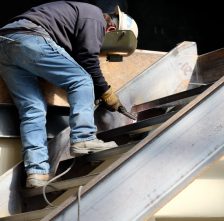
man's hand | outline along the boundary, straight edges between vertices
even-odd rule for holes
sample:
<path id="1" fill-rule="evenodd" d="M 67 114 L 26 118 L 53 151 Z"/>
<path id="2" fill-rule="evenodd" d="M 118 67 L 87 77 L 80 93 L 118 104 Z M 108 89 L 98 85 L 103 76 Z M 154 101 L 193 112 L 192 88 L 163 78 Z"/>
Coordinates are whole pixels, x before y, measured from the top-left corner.
<path id="1" fill-rule="evenodd" d="M 119 107 L 123 106 L 120 101 L 118 97 L 113 91 L 111 87 L 101 96 L 102 102 L 103 100 L 103 105 L 110 111 L 115 112 L 113 111 L 118 111 Z"/>

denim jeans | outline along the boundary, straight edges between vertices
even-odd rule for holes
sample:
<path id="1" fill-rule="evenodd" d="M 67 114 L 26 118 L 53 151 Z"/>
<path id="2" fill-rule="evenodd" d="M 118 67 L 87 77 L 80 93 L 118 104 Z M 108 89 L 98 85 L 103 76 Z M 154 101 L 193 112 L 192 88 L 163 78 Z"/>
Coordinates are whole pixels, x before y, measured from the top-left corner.
<path id="1" fill-rule="evenodd" d="M 55 85 L 66 90 L 70 107 L 70 116 L 69 121 L 71 129 L 70 142 L 73 143 L 88 140 L 96 139 L 96 127 L 94 121 L 94 91 L 92 79 L 90 75 L 62 48 L 58 45 L 48 36 L 44 37 L 34 34 L 14 33 L 0 36 L 0 75 L 5 82 L 10 92 L 14 102 L 18 109 L 21 122 L 20 127 L 21 140 L 23 145 L 23 156 L 25 168 L 28 174 L 34 173 L 45 174 L 50 172 L 50 168 L 48 160 L 47 136 L 46 129 L 46 102 L 39 87 L 38 80 L 39 77 L 45 79 Z M 37 30 L 43 31 L 38 25 Z"/>

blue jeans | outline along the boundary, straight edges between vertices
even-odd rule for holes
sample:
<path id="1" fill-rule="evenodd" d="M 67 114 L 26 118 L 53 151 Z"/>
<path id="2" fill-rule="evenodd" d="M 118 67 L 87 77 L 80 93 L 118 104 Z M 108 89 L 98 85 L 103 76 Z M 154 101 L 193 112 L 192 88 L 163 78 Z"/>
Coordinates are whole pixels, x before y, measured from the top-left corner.
<path id="1" fill-rule="evenodd" d="M 50 172 L 50 167 L 48 161 L 47 135 L 46 130 L 46 102 L 39 87 L 38 81 L 38 77 L 45 79 L 55 85 L 66 90 L 70 107 L 70 116 L 69 121 L 71 129 L 70 140 L 71 143 L 95 139 L 97 130 L 94 121 L 94 91 L 92 79 L 90 75 L 62 48 L 55 43 L 50 37 L 43 37 L 39 35 L 34 35 L 22 33 L 14 33 L 0 36 L 0 75 L 5 82 L 10 92 L 14 102 L 18 109 L 20 117 L 21 123 L 20 127 L 21 139 L 23 146 L 23 156 L 25 168 L 28 174 L 34 173 L 45 174 Z"/>

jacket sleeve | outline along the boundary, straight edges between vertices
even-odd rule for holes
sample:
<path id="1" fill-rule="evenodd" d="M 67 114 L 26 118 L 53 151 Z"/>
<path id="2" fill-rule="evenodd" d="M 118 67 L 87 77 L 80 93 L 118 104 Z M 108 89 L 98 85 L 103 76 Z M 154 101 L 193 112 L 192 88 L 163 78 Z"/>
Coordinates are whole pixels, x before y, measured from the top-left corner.
<path id="1" fill-rule="evenodd" d="M 104 28 L 104 26 L 102 22 L 92 19 L 85 19 L 82 21 L 80 21 L 79 27 L 77 31 L 77 36 L 74 51 L 74 56 L 73 56 L 78 63 L 90 74 L 93 80 L 94 85 L 95 97 L 96 99 L 100 98 L 103 93 L 107 90 L 108 90 L 109 86 L 104 77 L 100 68 L 99 57 L 100 51 L 103 41 L 105 33 Z"/>

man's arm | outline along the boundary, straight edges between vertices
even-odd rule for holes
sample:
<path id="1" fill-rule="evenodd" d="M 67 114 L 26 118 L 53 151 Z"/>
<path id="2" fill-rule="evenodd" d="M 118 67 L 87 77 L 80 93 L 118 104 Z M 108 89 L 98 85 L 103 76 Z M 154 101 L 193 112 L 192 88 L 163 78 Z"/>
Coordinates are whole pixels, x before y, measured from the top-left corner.
<path id="1" fill-rule="evenodd" d="M 74 57 L 77 62 L 90 74 L 93 80 L 96 99 L 100 98 L 104 92 L 108 90 L 109 86 L 104 77 L 100 68 L 99 57 L 101 47 L 103 42 L 104 36 L 104 25 L 99 21 L 94 20 L 90 19 L 86 19 L 82 22 L 79 22 L 82 24 L 79 28 L 77 40 L 76 44 L 75 44 L 77 48 L 74 48 Z"/>
<path id="2" fill-rule="evenodd" d="M 104 77 L 100 68 L 99 57 L 100 51 L 103 41 L 105 33 L 105 29 L 103 24 L 101 22 L 90 19 L 86 19 L 79 31 L 78 40 L 79 41 L 75 44 L 79 46 L 76 51 L 76 55 L 75 59 L 91 76 L 93 80 L 94 85 L 95 97 L 96 100 L 101 99 L 105 107 L 106 108 L 111 111 L 117 111 L 120 106 L 122 105 L 119 99 L 112 89 L 108 84 Z"/>

